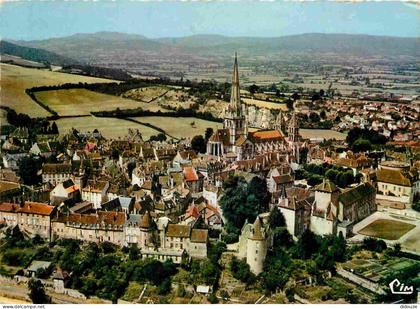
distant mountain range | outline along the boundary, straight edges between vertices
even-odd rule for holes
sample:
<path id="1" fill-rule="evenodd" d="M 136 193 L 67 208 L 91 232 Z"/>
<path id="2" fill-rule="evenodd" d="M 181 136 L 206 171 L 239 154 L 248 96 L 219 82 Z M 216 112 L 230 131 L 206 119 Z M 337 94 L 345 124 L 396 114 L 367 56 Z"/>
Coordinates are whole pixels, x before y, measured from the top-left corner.
<path id="1" fill-rule="evenodd" d="M 41 49 L 22 46 L 15 44 L 2 40 L 0 43 L 0 54 L 6 54 L 19 57 L 28 60 L 43 63 L 62 65 L 78 64 L 79 61 L 63 56 L 56 54 L 56 53 Z"/>
<path id="2" fill-rule="evenodd" d="M 151 39 L 141 35 L 112 32 L 100 32 L 89 34 L 77 34 L 66 37 L 32 41 L 24 41 L 2 40 L 0 46 L 1 52 L 22 57 L 29 60 L 57 64 L 81 63 L 94 66 L 109 67 L 137 72 L 153 72 L 159 70 L 164 73 L 166 68 L 185 72 L 189 68 L 210 67 L 231 65 L 231 57 L 236 50 L 239 54 L 242 60 L 255 65 L 262 59 L 274 60 L 293 59 L 300 57 L 310 60 L 332 55 L 337 59 L 347 60 L 348 56 L 359 57 L 368 57 L 382 59 L 398 59 L 402 58 L 417 61 L 420 57 L 420 38 L 409 38 L 363 35 L 337 34 L 323 34 L 315 33 L 268 38 L 254 37 L 227 37 L 219 35 L 198 35 L 176 38 L 167 38 Z"/>
<path id="3" fill-rule="evenodd" d="M 94 58 L 97 52 L 105 53 L 109 52 L 122 51 L 126 52 L 135 51 L 145 54 L 149 53 L 199 55 L 216 55 L 231 54 L 236 50 L 248 55 L 268 54 L 286 52 L 299 52 L 336 53 L 368 55 L 399 55 L 420 56 L 420 38 L 409 38 L 361 35 L 337 34 L 321 34 L 315 33 L 268 38 L 254 37 L 227 37 L 219 35 L 199 35 L 177 38 L 170 38 L 150 39 L 140 35 L 111 32 L 99 32 L 91 34 L 77 34 L 66 37 L 32 41 L 18 41 L 14 43 L 19 45 L 42 49 L 75 59 L 81 58 L 85 59 Z"/>

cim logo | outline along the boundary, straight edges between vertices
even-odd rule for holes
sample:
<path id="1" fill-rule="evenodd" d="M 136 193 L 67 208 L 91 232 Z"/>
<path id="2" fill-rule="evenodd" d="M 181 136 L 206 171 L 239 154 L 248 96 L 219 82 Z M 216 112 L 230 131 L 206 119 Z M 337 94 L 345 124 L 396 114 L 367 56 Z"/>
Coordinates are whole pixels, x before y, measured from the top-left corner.
<path id="1" fill-rule="evenodd" d="M 397 279 L 394 279 L 389 285 L 392 294 L 401 294 L 408 295 L 413 293 L 414 291 L 414 287 L 412 286 L 406 286 Z"/>

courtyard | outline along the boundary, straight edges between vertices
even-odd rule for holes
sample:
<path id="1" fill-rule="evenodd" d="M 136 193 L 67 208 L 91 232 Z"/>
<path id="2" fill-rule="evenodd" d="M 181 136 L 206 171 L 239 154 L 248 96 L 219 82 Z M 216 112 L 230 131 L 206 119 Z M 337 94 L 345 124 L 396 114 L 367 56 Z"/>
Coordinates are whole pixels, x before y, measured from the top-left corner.
<path id="1" fill-rule="evenodd" d="M 357 232 L 363 235 L 380 238 L 388 240 L 396 240 L 400 238 L 404 235 L 411 230 L 416 227 L 415 225 L 408 223 L 400 221 L 387 219 L 377 219 L 363 228 Z"/>

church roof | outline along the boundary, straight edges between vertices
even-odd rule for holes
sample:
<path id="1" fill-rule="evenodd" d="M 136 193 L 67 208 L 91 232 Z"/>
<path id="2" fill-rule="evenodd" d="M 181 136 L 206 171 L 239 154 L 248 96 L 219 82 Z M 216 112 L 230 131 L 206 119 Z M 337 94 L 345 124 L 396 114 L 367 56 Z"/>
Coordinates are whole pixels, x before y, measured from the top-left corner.
<path id="1" fill-rule="evenodd" d="M 275 140 L 281 140 L 283 137 L 280 131 L 276 130 L 259 130 L 261 131 L 250 132 L 248 136 L 255 142 L 263 142 Z"/>
<path id="2" fill-rule="evenodd" d="M 210 138 L 209 141 L 214 142 L 221 142 L 225 145 L 228 145 L 229 143 L 229 139 L 230 135 L 229 133 L 229 129 L 217 129 Z"/>
<path id="3" fill-rule="evenodd" d="M 236 140 L 235 145 L 237 146 L 241 146 L 246 140 L 245 136 L 241 136 Z"/>

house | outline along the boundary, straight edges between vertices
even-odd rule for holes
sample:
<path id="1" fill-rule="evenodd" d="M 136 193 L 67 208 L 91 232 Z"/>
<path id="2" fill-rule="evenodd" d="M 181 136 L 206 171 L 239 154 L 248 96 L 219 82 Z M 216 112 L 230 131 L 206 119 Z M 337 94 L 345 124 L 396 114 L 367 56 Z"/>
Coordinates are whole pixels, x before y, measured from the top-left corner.
<path id="1" fill-rule="evenodd" d="M 33 237 L 37 235 L 44 239 L 51 240 L 51 220 L 56 210 L 56 207 L 47 204 L 27 201 L 28 202 L 21 203 L 16 209 L 17 217 L 17 221 L 19 228 L 23 233 Z"/>
<path id="2" fill-rule="evenodd" d="M 173 224 L 171 223 L 167 225 L 164 241 L 164 248 L 171 249 L 177 251 L 181 251 L 187 248 L 190 235 L 191 231 L 191 227 L 187 225 Z"/>
<path id="3" fill-rule="evenodd" d="M 19 183 L 4 181 L 0 180 L 0 201 L 11 201 L 16 200 L 20 197 L 22 192 L 21 187 Z"/>
<path id="4" fill-rule="evenodd" d="M 52 223 L 52 235 L 53 239 L 62 238 L 77 239 L 83 241 L 94 242 L 98 243 L 107 241 L 115 244 L 121 246 L 125 244 L 124 226 L 126 221 L 126 214 L 123 212 L 115 212 L 111 211 L 107 212 L 101 211 L 97 211 L 97 213 L 91 214 L 84 214 L 74 213 L 65 215 L 63 214 L 55 218 Z"/>
<path id="5" fill-rule="evenodd" d="M 184 167 L 183 169 L 183 173 L 186 186 L 193 193 L 197 193 L 202 192 L 203 188 L 204 176 L 200 173 L 198 173 L 194 167 L 188 166 L 190 167 Z"/>
<path id="6" fill-rule="evenodd" d="M 55 153 L 56 151 L 57 143 L 55 142 L 35 142 L 32 146 L 29 151 L 30 153 L 37 156 L 41 156 L 45 158 L 49 157 Z"/>
<path id="7" fill-rule="evenodd" d="M 71 178 L 72 172 L 72 168 L 71 164 L 67 163 L 47 163 L 42 166 L 42 181 L 45 183 L 49 182 L 50 183 L 54 186 L 67 180 Z"/>
<path id="8" fill-rule="evenodd" d="M 69 282 L 70 278 L 70 276 L 67 271 L 64 271 L 59 268 L 54 271 L 52 276 L 54 291 L 57 293 L 64 293 L 66 286 L 67 288 L 67 283 Z"/>
<path id="9" fill-rule="evenodd" d="M 376 173 L 377 181 L 377 191 L 381 198 L 404 203 L 412 203 L 415 194 L 420 193 L 420 184 L 418 172 L 410 170 L 410 165 L 404 163 L 392 161 L 386 161 L 381 163 Z"/>
<path id="10" fill-rule="evenodd" d="M 206 258 L 207 256 L 208 234 L 208 230 L 204 229 L 192 229 L 188 246 L 187 251 L 190 256 L 196 258 Z"/>
<path id="11" fill-rule="evenodd" d="M 50 273 L 52 267 L 52 263 L 48 261 L 45 261 L 33 260 L 29 266 L 24 270 L 24 274 L 29 277 L 35 277 L 41 272 Z"/>
<path id="12" fill-rule="evenodd" d="M 11 138 L 15 138 L 19 140 L 23 145 L 26 145 L 29 141 L 29 131 L 27 127 L 19 127 L 15 129 L 10 135 Z"/>
<path id="13" fill-rule="evenodd" d="M 118 197 L 113 199 L 107 202 L 106 202 L 101 205 L 101 209 L 107 211 L 122 211 L 128 214 L 132 212 L 134 207 L 135 199 L 134 197 L 126 197 L 120 196 Z"/>
<path id="14" fill-rule="evenodd" d="M 291 174 L 291 170 L 290 166 L 282 166 L 280 167 L 275 167 L 271 168 L 267 176 L 267 183 L 268 191 L 271 193 L 277 192 L 281 190 L 284 186 L 288 188 L 292 187 L 294 181 L 292 176 Z"/>
<path id="15" fill-rule="evenodd" d="M 68 179 L 56 185 L 54 189 L 50 192 L 50 199 L 53 204 L 56 204 L 62 201 L 67 200 L 71 200 L 75 203 L 80 202 L 81 198 L 79 187 L 76 185 L 74 183 L 71 179 Z"/>
<path id="16" fill-rule="evenodd" d="M 3 157 L 3 165 L 6 169 L 17 170 L 19 167 L 19 161 L 25 158 L 30 156 L 26 153 L 16 153 L 14 154 L 5 154 Z"/>
<path id="17" fill-rule="evenodd" d="M 373 213 L 377 210 L 376 201 L 376 190 L 371 184 L 366 182 L 367 183 L 360 184 L 354 187 L 343 189 L 338 198 L 338 220 L 342 222 L 346 221 L 355 223 L 360 221 L 367 217 Z"/>
<path id="18" fill-rule="evenodd" d="M 0 225 L 4 225 L 9 227 L 13 227 L 17 225 L 18 224 L 17 217 L 17 210 L 19 206 L 19 204 L 2 202 L 1 204 L 0 202 Z"/>
<path id="19" fill-rule="evenodd" d="M 82 199 L 93 203 L 95 209 L 100 209 L 101 205 L 105 200 L 105 198 L 107 191 L 109 187 L 109 183 L 108 181 L 98 180 L 100 181 L 92 180 L 88 180 L 87 185 L 83 188 L 82 189 Z"/>

